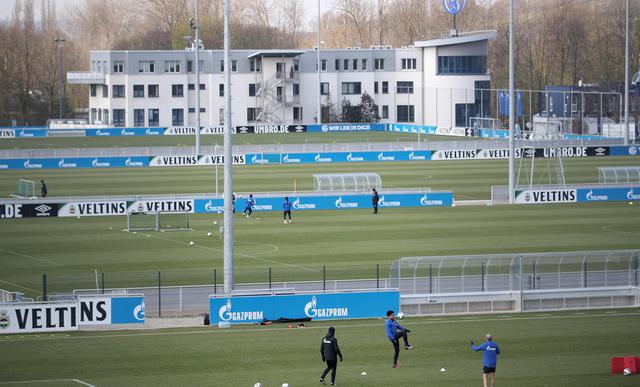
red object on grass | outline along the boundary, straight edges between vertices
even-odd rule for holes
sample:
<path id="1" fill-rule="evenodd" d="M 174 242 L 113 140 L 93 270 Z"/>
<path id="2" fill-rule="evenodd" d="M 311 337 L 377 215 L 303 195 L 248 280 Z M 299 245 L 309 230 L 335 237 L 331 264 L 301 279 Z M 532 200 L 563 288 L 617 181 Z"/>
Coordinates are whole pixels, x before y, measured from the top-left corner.
<path id="1" fill-rule="evenodd" d="M 612 374 L 623 374 L 624 369 L 629 368 L 632 374 L 636 374 L 640 369 L 640 356 L 626 356 L 622 357 L 611 357 L 611 370 Z"/>

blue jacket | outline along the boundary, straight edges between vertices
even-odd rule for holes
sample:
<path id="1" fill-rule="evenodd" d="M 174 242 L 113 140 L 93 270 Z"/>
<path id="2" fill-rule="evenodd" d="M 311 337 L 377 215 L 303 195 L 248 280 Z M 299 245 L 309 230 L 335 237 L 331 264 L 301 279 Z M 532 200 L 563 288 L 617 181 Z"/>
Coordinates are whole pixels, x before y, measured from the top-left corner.
<path id="1" fill-rule="evenodd" d="M 291 209 L 292 203 L 289 201 L 284 201 L 283 204 L 283 210 L 286 211 L 290 211 Z"/>
<path id="2" fill-rule="evenodd" d="M 475 351 L 483 351 L 483 367 L 495 368 L 497 363 L 497 356 L 500 355 L 500 350 L 497 344 L 492 341 L 488 341 L 478 346 L 472 345 L 471 344 L 471 348 Z"/>
<path id="3" fill-rule="evenodd" d="M 397 331 L 398 330 L 407 330 L 399 324 L 395 319 L 393 320 L 388 318 L 385 324 L 385 328 L 386 334 L 390 341 L 396 340 L 395 339 L 395 335 Z"/>
<path id="4" fill-rule="evenodd" d="M 248 198 L 250 199 L 247 199 L 245 206 L 245 208 L 252 208 L 254 206 L 255 202 L 253 198 Z"/>

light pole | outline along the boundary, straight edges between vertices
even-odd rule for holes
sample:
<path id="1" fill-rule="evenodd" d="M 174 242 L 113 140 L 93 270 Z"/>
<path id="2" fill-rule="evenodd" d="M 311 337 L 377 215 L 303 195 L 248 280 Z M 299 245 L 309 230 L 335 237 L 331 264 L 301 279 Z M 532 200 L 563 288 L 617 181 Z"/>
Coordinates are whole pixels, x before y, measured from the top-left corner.
<path id="1" fill-rule="evenodd" d="M 630 46 L 629 15 L 629 0 L 626 0 L 626 16 L 625 49 L 625 97 L 624 138 L 624 145 L 629 145 L 629 85 L 630 81 L 629 76 Z"/>
<path id="2" fill-rule="evenodd" d="M 321 58 L 320 54 L 321 50 L 321 11 L 320 0 L 317 0 L 317 14 L 318 18 L 317 20 L 318 24 L 317 35 L 317 86 L 318 90 L 317 99 L 317 124 L 320 125 L 322 121 L 321 116 L 322 113 L 321 110 L 322 107 L 321 102 L 322 91 L 321 86 Z"/>
<path id="3" fill-rule="evenodd" d="M 514 205 L 515 199 L 515 147 L 514 140 L 515 118 L 515 82 L 514 45 L 514 8 L 513 0 L 509 0 L 509 151 L 509 203 Z"/>
<path id="4" fill-rule="evenodd" d="M 230 19 L 230 0 L 224 0 L 224 80 L 225 102 L 224 139 L 224 292 L 228 295 L 232 294 L 234 286 L 234 245 L 233 234 L 232 169 L 232 136 L 231 89 L 231 72 L 230 49 L 231 40 Z"/>
<path id="5" fill-rule="evenodd" d="M 64 48 L 65 38 L 55 38 L 55 42 L 58 48 L 59 54 L 60 79 L 60 86 L 59 109 L 59 119 L 63 119 L 64 101 L 64 52 L 63 48 Z"/>
<path id="6" fill-rule="evenodd" d="M 195 87 L 196 95 L 196 120 L 195 143 L 195 155 L 197 158 L 200 154 L 201 146 L 200 129 L 201 131 L 200 110 L 200 69 L 199 52 L 200 48 L 199 27 L 199 0 L 194 0 L 195 8 L 195 21 L 190 20 L 190 27 L 195 31 L 195 63 L 196 83 Z"/>

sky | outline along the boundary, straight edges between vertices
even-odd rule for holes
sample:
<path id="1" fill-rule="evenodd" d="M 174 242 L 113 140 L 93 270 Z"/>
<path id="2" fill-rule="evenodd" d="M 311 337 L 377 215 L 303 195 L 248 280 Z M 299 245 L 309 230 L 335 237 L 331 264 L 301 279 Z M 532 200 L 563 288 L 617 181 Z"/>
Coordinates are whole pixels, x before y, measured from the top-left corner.
<path id="1" fill-rule="evenodd" d="M 10 15 L 14 6 L 15 0 L 0 0 L 0 20 L 6 20 Z M 61 16 L 64 16 L 64 12 L 65 10 L 75 6 L 84 0 L 55 0 L 59 12 Z M 303 0 L 306 10 L 306 15 L 315 15 L 317 12 L 317 0 Z M 323 12 L 331 8 L 331 1 L 327 0 L 321 0 L 321 7 Z M 130 0 L 121 0 L 125 2 Z M 35 15 L 39 15 L 38 11 Z"/>

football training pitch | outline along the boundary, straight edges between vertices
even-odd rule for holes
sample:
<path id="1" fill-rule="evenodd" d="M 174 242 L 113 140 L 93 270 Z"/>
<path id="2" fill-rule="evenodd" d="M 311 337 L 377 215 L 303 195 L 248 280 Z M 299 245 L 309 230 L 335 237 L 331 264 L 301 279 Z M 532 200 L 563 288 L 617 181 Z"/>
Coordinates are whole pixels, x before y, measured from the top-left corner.
<path id="1" fill-rule="evenodd" d="M 498 361 L 497 374 L 498 386 L 636 386 L 638 377 L 611 376 L 609 372 L 609 358 L 614 355 L 638 354 L 640 309 L 603 311 L 511 314 L 456 317 L 410 318 L 400 322 L 412 331 L 410 337 L 414 350 L 401 352 L 399 360 L 401 369 L 392 369 L 392 346 L 384 335 L 384 320 L 364 320 L 333 323 L 345 360 L 338 365 L 337 385 L 347 386 L 481 386 L 481 354 L 472 352 L 468 345 L 471 338 L 480 343 L 486 332 L 493 333 L 502 353 Z M 267 387 L 276 387 L 286 382 L 293 386 L 316 386 L 322 369 L 319 346 L 330 322 L 311 322 L 304 328 L 289 328 L 281 324 L 269 326 L 236 326 L 226 330 L 210 327 L 120 332 L 82 332 L 48 335 L 0 336 L 0 386 L 153 386 L 160 385 L 183 386 L 252 386 L 258 382 Z"/>

